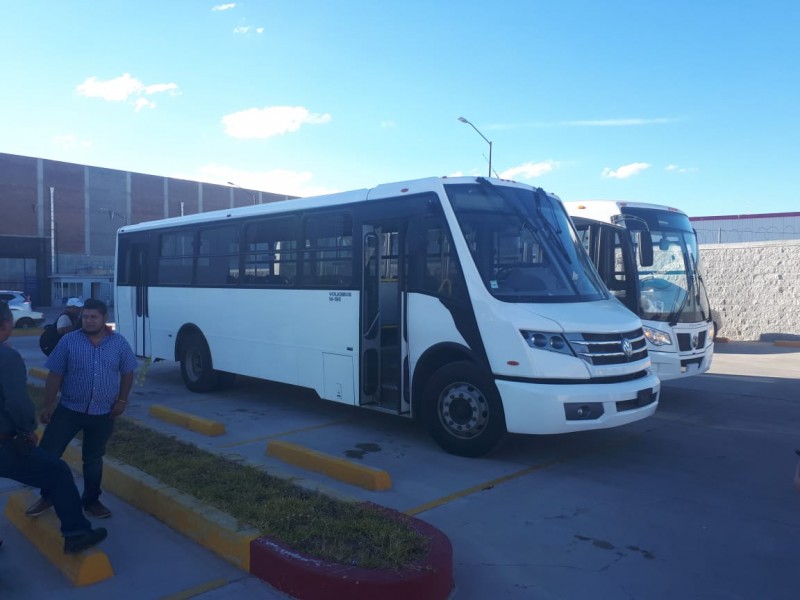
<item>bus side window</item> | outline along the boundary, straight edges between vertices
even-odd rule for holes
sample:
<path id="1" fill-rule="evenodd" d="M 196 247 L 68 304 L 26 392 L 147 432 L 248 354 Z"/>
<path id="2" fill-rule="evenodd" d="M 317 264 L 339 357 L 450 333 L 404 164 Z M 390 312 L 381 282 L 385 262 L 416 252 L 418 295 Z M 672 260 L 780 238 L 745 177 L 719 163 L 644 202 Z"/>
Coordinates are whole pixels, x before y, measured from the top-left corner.
<path id="1" fill-rule="evenodd" d="M 162 234 L 160 238 L 158 268 L 158 284 L 192 284 L 193 259 L 193 245 L 194 231 L 177 231 Z"/>
<path id="2" fill-rule="evenodd" d="M 426 228 L 426 254 L 425 271 L 422 283 L 424 291 L 438 296 L 453 297 L 460 296 L 464 291 L 462 283 L 463 279 L 457 255 L 452 249 L 445 228 L 436 222 L 430 222 Z"/>
<path id="3" fill-rule="evenodd" d="M 305 221 L 305 238 L 303 256 L 303 284 L 315 287 L 349 287 L 353 280 L 353 229 L 350 214 L 322 214 L 307 217 Z"/>
<path id="4" fill-rule="evenodd" d="M 199 234 L 199 242 L 196 279 L 196 284 L 215 285 L 236 285 L 239 280 L 239 227 L 228 225 L 201 230 Z"/>
<path id="5" fill-rule="evenodd" d="M 290 286 L 295 284 L 297 276 L 297 223 L 296 219 L 274 218 L 247 224 L 245 231 L 243 283 L 252 285 L 271 286 Z"/>

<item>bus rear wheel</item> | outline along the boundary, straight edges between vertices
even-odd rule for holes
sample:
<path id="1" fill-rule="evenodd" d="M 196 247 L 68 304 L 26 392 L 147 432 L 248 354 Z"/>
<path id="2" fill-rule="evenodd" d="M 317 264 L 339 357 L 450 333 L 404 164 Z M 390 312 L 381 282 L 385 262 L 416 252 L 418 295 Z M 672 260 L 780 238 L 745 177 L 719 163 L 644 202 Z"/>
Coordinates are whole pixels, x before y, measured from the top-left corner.
<path id="1" fill-rule="evenodd" d="M 491 451 L 500 441 L 506 432 L 504 410 L 492 379 L 472 362 L 460 361 L 443 366 L 433 374 L 425 387 L 423 401 L 425 422 L 432 437 L 447 452 L 464 457 L 479 457 Z"/>
<path id="2" fill-rule="evenodd" d="M 204 337 L 198 333 L 192 333 L 182 345 L 180 358 L 181 372 L 184 383 L 189 390 L 195 392 L 207 392 L 217 388 L 219 373 L 213 369 L 210 351 Z"/>

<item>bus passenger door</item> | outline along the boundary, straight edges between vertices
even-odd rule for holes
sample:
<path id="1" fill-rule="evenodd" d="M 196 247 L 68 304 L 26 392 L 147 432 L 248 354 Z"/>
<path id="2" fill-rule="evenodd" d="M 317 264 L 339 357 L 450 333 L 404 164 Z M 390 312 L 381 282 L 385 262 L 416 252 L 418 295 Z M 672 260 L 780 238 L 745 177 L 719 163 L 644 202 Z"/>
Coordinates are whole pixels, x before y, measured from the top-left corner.
<path id="1" fill-rule="evenodd" d="M 391 222 L 364 224 L 362 230 L 363 254 L 362 269 L 360 390 L 359 403 L 394 412 L 409 412 L 404 387 L 408 351 L 405 330 L 406 281 L 405 272 L 405 222 Z"/>
<path id="2" fill-rule="evenodd" d="M 131 258 L 130 267 L 131 281 L 134 286 L 134 305 L 132 313 L 133 321 L 132 326 L 133 340 L 130 340 L 136 355 L 142 357 L 148 357 L 151 351 L 149 347 L 149 317 L 148 294 L 148 280 L 149 276 L 148 263 L 148 244 L 133 244 L 131 250 Z"/>

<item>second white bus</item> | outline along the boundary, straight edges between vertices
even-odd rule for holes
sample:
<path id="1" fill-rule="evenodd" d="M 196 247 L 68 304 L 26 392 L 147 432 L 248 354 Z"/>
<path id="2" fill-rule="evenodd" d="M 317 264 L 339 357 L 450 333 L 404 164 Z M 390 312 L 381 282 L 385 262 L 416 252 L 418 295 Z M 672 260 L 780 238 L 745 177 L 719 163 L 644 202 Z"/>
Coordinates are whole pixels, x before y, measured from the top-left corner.
<path id="1" fill-rule="evenodd" d="M 643 324 L 655 373 L 663 381 L 704 373 L 710 368 L 714 349 L 714 326 L 699 257 L 697 238 L 687 215 L 678 209 L 654 204 L 595 200 L 564 203 L 570 216 L 591 219 L 624 227 L 634 236 L 634 243 L 639 244 L 644 240 L 653 247 L 647 253 L 650 263 L 642 264 L 642 251 L 636 253 L 640 292 L 638 308 Z M 647 236 L 637 236 L 637 232 L 644 232 Z"/>
<path id="2" fill-rule="evenodd" d="M 493 448 L 506 432 L 545 434 L 583 431 L 627 424 L 651 415 L 657 407 L 661 384 L 652 372 L 640 320 L 610 295 L 589 259 L 559 199 L 531 186 L 494 179 L 468 177 L 426 179 L 382 185 L 371 189 L 198 214 L 121 227 L 118 234 L 115 295 L 117 327 L 142 357 L 179 361 L 186 387 L 201 393 L 227 384 L 238 374 L 312 388 L 323 399 L 421 419 L 441 448 L 463 456 L 480 456 Z"/>

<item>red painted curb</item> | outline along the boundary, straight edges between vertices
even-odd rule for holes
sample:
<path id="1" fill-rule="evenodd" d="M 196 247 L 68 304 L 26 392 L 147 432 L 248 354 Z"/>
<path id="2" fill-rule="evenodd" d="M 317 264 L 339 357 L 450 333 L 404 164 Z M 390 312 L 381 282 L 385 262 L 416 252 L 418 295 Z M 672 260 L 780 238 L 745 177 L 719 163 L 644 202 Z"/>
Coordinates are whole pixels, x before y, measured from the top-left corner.
<path id="1" fill-rule="evenodd" d="M 450 597 L 454 586 L 452 567 L 452 546 L 446 535 L 428 523 L 390 509 L 369 503 L 364 503 L 406 523 L 430 540 L 429 552 L 422 560 L 402 570 L 374 569 L 331 563 L 304 555 L 269 537 L 263 537 L 252 540 L 250 548 L 250 572 L 282 591 L 301 600 L 327 600 L 331 598 L 346 598 L 350 600 L 406 600 L 410 598 L 423 598 L 427 600 L 443 600 Z"/>

